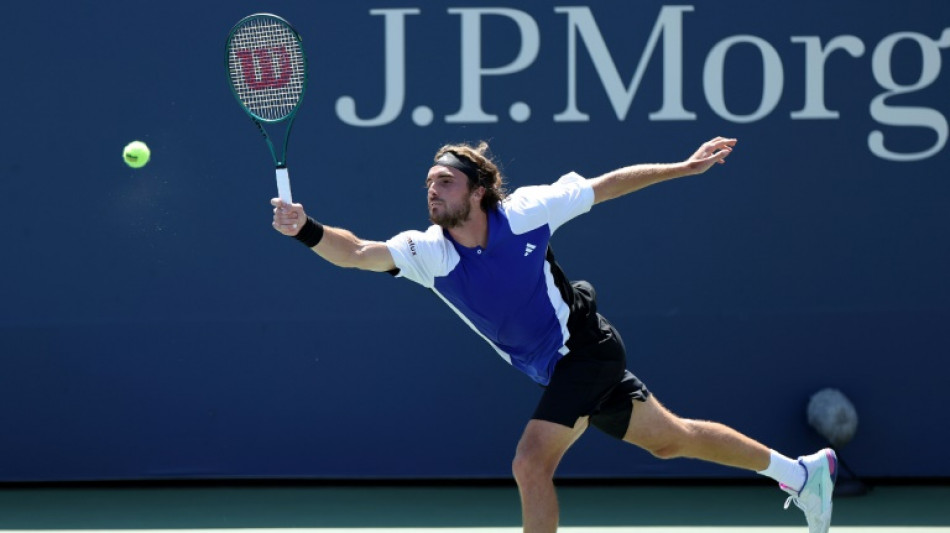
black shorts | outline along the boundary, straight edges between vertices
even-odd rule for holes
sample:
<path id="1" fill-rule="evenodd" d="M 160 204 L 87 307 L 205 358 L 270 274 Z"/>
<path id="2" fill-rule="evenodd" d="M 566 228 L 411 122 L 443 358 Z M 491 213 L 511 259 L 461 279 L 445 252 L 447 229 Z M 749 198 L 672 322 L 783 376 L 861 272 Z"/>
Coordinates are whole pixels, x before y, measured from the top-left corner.
<path id="1" fill-rule="evenodd" d="M 626 432 L 634 400 L 645 402 L 651 394 L 644 384 L 626 368 L 626 358 L 624 345 L 617 331 L 602 317 L 598 315 L 603 334 L 599 342 L 571 351 L 558 362 L 532 418 L 552 422 L 572 428 L 579 417 L 590 415 L 590 424 L 612 436 L 622 440 Z"/>

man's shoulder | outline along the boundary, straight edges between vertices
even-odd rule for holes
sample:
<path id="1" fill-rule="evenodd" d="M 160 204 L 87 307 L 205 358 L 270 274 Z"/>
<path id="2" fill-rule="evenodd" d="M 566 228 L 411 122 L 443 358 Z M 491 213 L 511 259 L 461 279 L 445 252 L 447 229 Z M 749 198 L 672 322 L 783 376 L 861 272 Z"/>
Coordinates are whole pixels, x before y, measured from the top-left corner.
<path id="1" fill-rule="evenodd" d="M 392 254 L 395 265 L 400 270 L 400 275 L 427 287 L 432 287 L 435 279 L 450 271 L 458 261 L 458 255 L 439 226 L 430 226 L 426 231 L 410 230 L 401 232 L 390 239 L 386 243 Z"/>
<path id="2" fill-rule="evenodd" d="M 447 240 L 441 227 L 433 224 L 424 230 L 420 230 L 412 229 L 403 231 L 394 236 L 393 239 L 401 237 L 418 241 L 435 242 L 441 242 Z"/>
<path id="3" fill-rule="evenodd" d="M 517 205 L 549 197 L 562 195 L 565 189 L 575 189 L 589 187 L 589 183 L 584 177 L 573 171 L 563 175 L 553 183 L 547 184 L 525 185 L 517 188 L 503 200 L 502 204 Z"/>
<path id="4" fill-rule="evenodd" d="M 507 197 L 502 207 L 516 234 L 520 233 L 548 223 L 552 231 L 571 218 L 588 211 L 593 203 L 593 192 L 588 181 L 574 171 L 562 176 L 554 183 L 545 185 L 531 185 L 520 187 Z"/>

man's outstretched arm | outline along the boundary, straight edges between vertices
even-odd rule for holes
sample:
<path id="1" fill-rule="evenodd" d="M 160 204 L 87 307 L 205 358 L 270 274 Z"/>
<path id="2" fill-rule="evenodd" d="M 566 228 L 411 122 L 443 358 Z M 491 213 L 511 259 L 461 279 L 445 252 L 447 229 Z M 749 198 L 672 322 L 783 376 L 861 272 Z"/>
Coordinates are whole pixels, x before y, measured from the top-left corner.
<path id="1" fill-rule="evenodd" d="M 383 272 L 392 270 L 396 268 L 392 255 L 385 243 L 360 239 L 348 230 L 326 226 L 322 226 L 322 236 L 317 244 L 311 248 L 314 252 L 333 264 L 341 267 Z M 308 220 L 302 204 L 286 204 L 274 197 L 270 202 L 274 207 L 274 216 L 273 227 L 282 234 L 293 237 L 299 234 Z"/>
<path id="2" fill-rule="evenodd" d="M 617 169 L 590 180 L 595 196 L 595 204 L 631 193 L 656 183 L 685 176 L 705 173 L 714 163 L 724 163 L 726 157 L 731 153 L 737 139 L 717 137 L 700 146 L 687 160 L 678 163 L 662 164 L 640 164 Z"/>

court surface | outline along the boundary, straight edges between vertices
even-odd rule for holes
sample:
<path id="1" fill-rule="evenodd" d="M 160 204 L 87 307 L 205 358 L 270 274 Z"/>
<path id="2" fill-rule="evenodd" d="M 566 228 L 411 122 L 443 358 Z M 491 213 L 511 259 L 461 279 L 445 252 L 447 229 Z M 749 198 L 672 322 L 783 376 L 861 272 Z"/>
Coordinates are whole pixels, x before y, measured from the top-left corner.
<path id="1" fill-rule="evenodd" d="M 513 533 L 520 531 L 520 510 L 515 486 L 417 485 L 275 485 L 199 486 L 185 484 L 150 486 L 76 486 L 58 487 L 0 486 L 0 528 L 4 533 L 75 530 L 115 533 L 133 532 L 178 533 L 189 529 L 205 533 L 285 533 L 406 533 L 417 530 L 427 533 Z M 676 485 L 667 483 L 659 486 L 641 485 L 574 485 L 558 487 L 561 507 L 561 531 L 569 533 L 726 533 L 807 533 L 802 513 L 795 507 L 783 511 L 784 493 L 767 485 Z M 950 533 L 950 485 L 875 485 L 868 495 L 836 499 L 832 533 Z"/>

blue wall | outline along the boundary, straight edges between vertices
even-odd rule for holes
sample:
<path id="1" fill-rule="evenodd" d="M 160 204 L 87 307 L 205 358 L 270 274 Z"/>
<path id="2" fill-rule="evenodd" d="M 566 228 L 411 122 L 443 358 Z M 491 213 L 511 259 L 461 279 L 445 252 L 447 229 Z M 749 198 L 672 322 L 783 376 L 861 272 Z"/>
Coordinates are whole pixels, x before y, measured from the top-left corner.
<path id="1" fill-rule="evenodd" d="M 558 3 L 527 2 L 188 2 L 173 0 L 129 8 L 127 2 L 24 1 L 8 7 L 8 25 L 0 37 L 4 58 L 0 188 L 0 481 L 193 478 L 506 478 L 516 442 L 541 390 L 505 364 L 432 295 L 402 279 L 334 268 L 270 228 L 274 173 L 260 138 L 229 92 L 223 69 L 224 40 L 231 25 L 248 13 L 271 10 L 291 20 L 303 35 L 313 77 L 291 141 L 289 163 L 295 199 L 321 220 L 375 240 L 427 225 L 422 184 L 432 153 L 444 142 L 489 140 L 513 186 L 550 182 L 571 169 L 589 177 L 629 163 L 681 160 L 712 135 L 736 136 L 740 143 L 727 165 L 606 204 L 559 230 L 554 246 L 568 275 L 597 285 L 603 312 L 622 330 L 633 369 L 668 406 L 683 416 L 720 420 L 792 456 L 824 445 L 805 420 L 807 398 L 822 387 L 838 387 L 853 400 L 861 417 L 857 436 L 840 452 L 859 475 L 881 477 L 950 477 L 944 445 L 950 438 L 942 393 L 950 354 L 950 188 L 947 123 L 950 106 L 950 3 L 933 0 L 772 3 L 744 0 L 665 5 L 657 1 Z M 566 477 L 736 477 L 750 474 L 691 461 L 664 462 L 591 431 L 567 457 L 559 474 Z M 134 138 L 150 144 L 154 160 L 141 171 L 124 167 L 119 151 Z M 405 69 L 392 69 L 386 90 L 385 48 L 405 52 Z M 488 6 L 507 10 L 477 18 L 472 8 Z M 355 99 L 355 117 L 342 112 L 344 96 Z M 463 51 L 481 52 L 477 65 Z"/>

